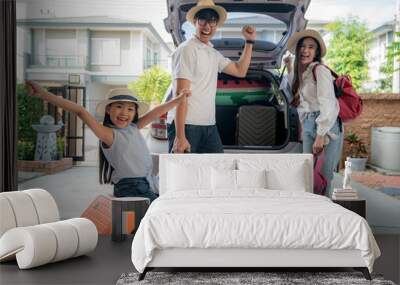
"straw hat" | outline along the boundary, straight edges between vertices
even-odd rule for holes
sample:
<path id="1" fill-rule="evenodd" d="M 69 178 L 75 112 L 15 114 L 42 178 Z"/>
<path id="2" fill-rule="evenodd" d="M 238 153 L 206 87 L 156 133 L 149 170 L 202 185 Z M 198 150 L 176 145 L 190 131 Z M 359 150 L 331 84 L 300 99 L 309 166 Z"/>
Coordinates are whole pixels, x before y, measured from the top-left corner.
<path id="1" fill-rule="evenodd" d="M 110 90 L 110 91 L 107 96 L 108 98 L 98 103 L 96 107 L 96 114 L 101 117 L 104 118 L 105 114 L 106 106 L 112 103 L 117 102 L 131 102 L 135 103 L 138 107 L 138 116 L 140 117 L 144 114 L 149 110 L 149 105 L 145 103 L 140 101 L 137 99 L 132 91 L 126 88 L 118 88 Z"/>
<path id="2" fill-rule="evenodd" d="M 321 36 L 317 31 L 309 29 L 299 32 L 297 32 L 290 37 L 288 43 L 288 50 L 293 54 L 297 53 L 296 52 L 296 47 L 299 40 L 306 37 L 310 37 L 314 39 L 319 43 L 321 51 L 321 57 L 325 56 L 326 52 L 326 46 Z"/>
<path id="3" fill-rule="evenodd" d="M 215 11 L 219 16 L 219 19 L 217 25 L 218 27 L 223 25 L 227 17 L 227 15 L 226 10 L 221 6 L 213 4 L 215 3 L 211 0 L 199 0 L 196 6 L 193 7 L 187 12 L 186 17 L 187 21 L 192 22 L 190 23 L 195 24 L 195 20 L 194 17 L 198 11 L 205 9 L 211 9 Z"/>

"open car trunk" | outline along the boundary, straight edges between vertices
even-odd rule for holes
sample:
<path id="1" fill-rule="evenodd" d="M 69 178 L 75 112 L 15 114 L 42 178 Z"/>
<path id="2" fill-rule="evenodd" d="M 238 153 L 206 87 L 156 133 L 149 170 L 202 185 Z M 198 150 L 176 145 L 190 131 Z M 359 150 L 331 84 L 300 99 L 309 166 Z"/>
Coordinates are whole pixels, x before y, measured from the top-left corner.
<path id="1" fill-rule="evenodd" d="M 288 40 L 292 34 L 305 28 L 307 22 L 304 17 L 304 15 L 310 3 L 310 0 L 214 0 L 215 4 L 223 7 L 227 12 L 227 18 L 223 25 L 218 28 L 212 40 L 215 48 L 225 56 L 233 60 L 239 59 L 244 45 L 243 36 L 241 30 L 244 25 L 252 25 L 256 27 L 257 31 L 257 37 L 253 49 L 251 62 L 263 67 L 265 69 L 276 69 L 280 68 L 282 56 L 286 52 Z M 197 4 L 198 0 L 167 0 L 168 16 L 164 21 L 166 30 L 170 33 L 176 46 L 188 39 L 192 37 L 195 32 L 194 26 L 186 20 L 186 14 L 191 8 Z"/>
<path id="2" fill-rule="evenodd" d="M 216 99 L 216 124 L 218 128 L 221 139 L 225 149 L 280 149 L 286 146 L 289 140 L 290 133 L 287 119 L 289 111 L 288 104 L 286 98 L 279 89 L 276 79 L 269 72 L 252 70 L 248 72 L 247 78 L 237 78 L 229 76 L 225 74 L 220 74 L 218 80 Z"/>

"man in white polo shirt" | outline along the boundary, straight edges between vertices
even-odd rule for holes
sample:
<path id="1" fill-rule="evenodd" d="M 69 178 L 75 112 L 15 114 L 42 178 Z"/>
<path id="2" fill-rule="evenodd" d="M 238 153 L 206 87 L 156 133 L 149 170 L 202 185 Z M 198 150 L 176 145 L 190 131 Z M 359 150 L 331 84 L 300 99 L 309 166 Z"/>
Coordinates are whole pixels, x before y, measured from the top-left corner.
<path id="1" fill-rule="evenodd" d="M 239 60 L 234 62 L 224 56 L 214 48 L 210 42 L 218 27 L 222 25 L 226 18 L 226 12 L 223 7 L 215 5 L 212 0 L 201 0 L 189 10 L 186 16 L 187 20 L 195 25 L 196 31 L 195 36 L 181 44 L 174 53 L 172 57 L 173 81 L 173 95 L 178 94 L 184 89 L 191 89 L 192 95 L 175 110 L 168 113 L 168 129 L 169 151 L 177 153 L 189 152 L 196 153 L 223 153 L 223 146 L 216 126 L 215 115 L 215 101 L 218 73 L 223 72 L 238 77 L 245 77 L 251 60 L 252 46 L 256 38 L 256 32 L 254 27 L 246 26 L 241 30 L 245 40 L 245 45 Z"/>

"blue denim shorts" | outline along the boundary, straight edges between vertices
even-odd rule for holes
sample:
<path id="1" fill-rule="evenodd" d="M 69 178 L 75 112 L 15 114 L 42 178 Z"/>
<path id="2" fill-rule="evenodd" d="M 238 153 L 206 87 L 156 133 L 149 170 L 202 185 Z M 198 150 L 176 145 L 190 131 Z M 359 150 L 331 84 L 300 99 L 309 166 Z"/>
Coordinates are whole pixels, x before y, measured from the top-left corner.
<path id="1" fill-rule="evenodd" d="M 149 198 L 151 203 L 155 199 L 159 196 L 151 190 L 149 183 L 145 177 L 140 177 L 136 178 L 125 178 L 121 179 L 118 183 L 114 185 L 114 197 L 142 197 Z"/>

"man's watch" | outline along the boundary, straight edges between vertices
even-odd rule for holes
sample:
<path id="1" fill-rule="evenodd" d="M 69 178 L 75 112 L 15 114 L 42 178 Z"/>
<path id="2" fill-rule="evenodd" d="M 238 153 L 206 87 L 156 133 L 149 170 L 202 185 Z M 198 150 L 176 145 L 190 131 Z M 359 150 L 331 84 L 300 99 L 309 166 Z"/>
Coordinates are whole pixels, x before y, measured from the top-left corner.
<path id="1" fill-rule="evenodd" d="M 254 46 L 255 41 L 253 40 L 246 40 L 245 42 L 248 44 L 253 44 Z"/>

